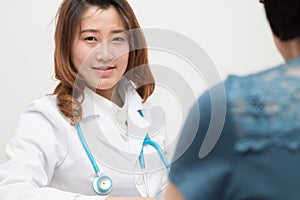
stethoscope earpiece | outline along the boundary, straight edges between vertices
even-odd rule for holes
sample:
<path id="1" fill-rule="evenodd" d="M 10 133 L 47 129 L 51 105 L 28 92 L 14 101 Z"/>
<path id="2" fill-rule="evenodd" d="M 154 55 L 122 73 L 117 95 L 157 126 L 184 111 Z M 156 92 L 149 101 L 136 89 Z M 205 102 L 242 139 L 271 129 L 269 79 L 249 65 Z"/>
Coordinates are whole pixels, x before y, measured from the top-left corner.
<path id="1" fill-rule="evenodd" d="M 97 193 L 99 195 L 107 195 L 111 192 L 112 188 L 112 181 L 110 177 L 106 176 L 100 176 L 95 178 L 92 184 L 92 187 L 95 193 Z"/>

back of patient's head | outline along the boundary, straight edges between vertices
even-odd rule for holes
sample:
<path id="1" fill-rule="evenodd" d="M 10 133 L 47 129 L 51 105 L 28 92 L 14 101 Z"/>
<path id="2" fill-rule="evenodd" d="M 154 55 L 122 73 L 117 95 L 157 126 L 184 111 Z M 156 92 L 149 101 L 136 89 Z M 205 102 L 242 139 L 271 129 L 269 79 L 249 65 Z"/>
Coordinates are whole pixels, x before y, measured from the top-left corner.
<path id="1" fill-rule="evenodd" d="M 284 41 L 288 40 L 293 39 L 300 36 L 300 0 L 263 0 L 262 2 L 264 3 L 265 7 L 266 15 L 271 27 L 273 34 L 277 36 L 280 40 Z"/>

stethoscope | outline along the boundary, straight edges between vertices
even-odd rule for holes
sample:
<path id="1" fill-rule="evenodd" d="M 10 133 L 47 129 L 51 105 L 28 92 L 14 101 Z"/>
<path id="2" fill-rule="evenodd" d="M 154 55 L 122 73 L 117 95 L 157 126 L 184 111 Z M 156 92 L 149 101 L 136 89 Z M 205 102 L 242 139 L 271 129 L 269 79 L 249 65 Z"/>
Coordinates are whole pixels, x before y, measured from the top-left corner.
<path id="1" fill-rule="evenodd" d="M 159 144 L 152 140 L 151 139 L 147 133 L 146 135 L 143 142 L 141 152 L 140 150 L 139 159 L 139 163 L 143 173 L 143 177 L 146 189 L 147 197 L 151 197 L 150 196 L 149 188 L 147 178 L 145 171 L 145 167 L 144 152 L 144 147 L 148 145 L 149 145 L 155 148 L 161 159 L 165 167 L 169 172 L 170 168 L 170 167 L 165 155 L 164 154 Z M 138 110 L 138 112 L 144 119 L 144 116 L 141 110 Z"/>
<path id="2" fill-rule="evenodd" d="M 101 174 L 98 166 L 92 154 L 82 133 L 82 132 L 81 128 L 79 124 L 76 124 L 75 127 L 81 143 L 90 161 L 97 176 L 93 181 L 92 183 L 92 187 L 95 193 L 99 195 L 108 195 L 111 191 L 113 186 L 113 182 L 111 178 L 109 176 L 103 175 Z M 147 133 L 142 144 L 142 148 L 139 155 L 139 163 L 142 170 L 147 194 L 148 197 L 150 197 L 145 169 L 144 151 L 144 147 L 148 145 L 149 145 L 155 148 L 155 149 L 159 155 L 166 169 L 169 170 L 170 168 L 169 164 L 159 144 L 152 140 L 151 139 Z M 138 112 L 143 118 L 144 116 L 141 110 L 138 110 Z"/>

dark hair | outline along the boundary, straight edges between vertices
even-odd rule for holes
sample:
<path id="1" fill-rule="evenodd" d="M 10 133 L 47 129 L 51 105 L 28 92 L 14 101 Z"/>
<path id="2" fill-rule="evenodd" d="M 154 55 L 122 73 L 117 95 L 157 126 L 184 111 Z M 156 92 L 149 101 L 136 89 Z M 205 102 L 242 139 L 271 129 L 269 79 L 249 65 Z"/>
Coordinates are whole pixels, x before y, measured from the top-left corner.
<path id="1" fill-rule="evenodd" d="M 82 117 L 82 111 L 81 102 L 84 97 L 83 92 L 84 84 L 75 84 L 77 73 L 72 62 L 71 49 L 76 31 L 80 31 L 80 21 L 85 10 L 86 10 L 91 6 L 97 6 L 102 9 L 107 9 L 111 6 L 115 8 L 123 21 L 124 25 L 127 30 L 137 29 L 141 28 L 132 9 L 126 0 L 63 0 L 58 11 L 55 32 L 55 50 L 54 55 L 55 77 L 59 82 L 53 93 L 57 95 L 57 106 L 64 115 L 71 120 L 72 125 L 79 123 Z M 129 45 L 144 47 L 130 51 L 129 54 L 127 70 L 128 71 L 137 66 L 144 66 L 142 70 L 138 70 L 132 77 L 127 77 L 138 86 L 137 91 L 144 101 L 151 95 L 154 90 L 154 80 L 148 62 L 148 52 L 146 48 L 146 42 L 142 31 L 135 31 L 129 40 Z M 80 102 L 78 101 L 78 97 L 82 97 Z M 144 83 L 146 79 L 148 82 Z"/>
<path id="2" fill-rule="evenodd" d="M 273 33 L 279 38 L 283 41 L 289 40 L 297 37 L 300 36 L 300 0 L 264 0 L 263 2 L 265 6 L 266 15 Z"/>

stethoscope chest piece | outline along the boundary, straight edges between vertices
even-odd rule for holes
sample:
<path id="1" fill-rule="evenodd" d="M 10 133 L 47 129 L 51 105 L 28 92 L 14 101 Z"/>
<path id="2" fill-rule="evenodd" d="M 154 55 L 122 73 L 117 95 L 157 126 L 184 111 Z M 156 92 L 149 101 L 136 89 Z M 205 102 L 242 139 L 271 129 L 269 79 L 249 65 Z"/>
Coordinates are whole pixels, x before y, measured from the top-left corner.
<path id="1" fill-rule="evenodd" d="M 112 179 L 111 181 L 110 177 L 106 176 L 98 176 L 100 177 L 96 177 L 93 182 L 92 185 L 94 192 L 98 194 L 99 195 L 107 195 L 111 192 L 112 188 Z"/>

